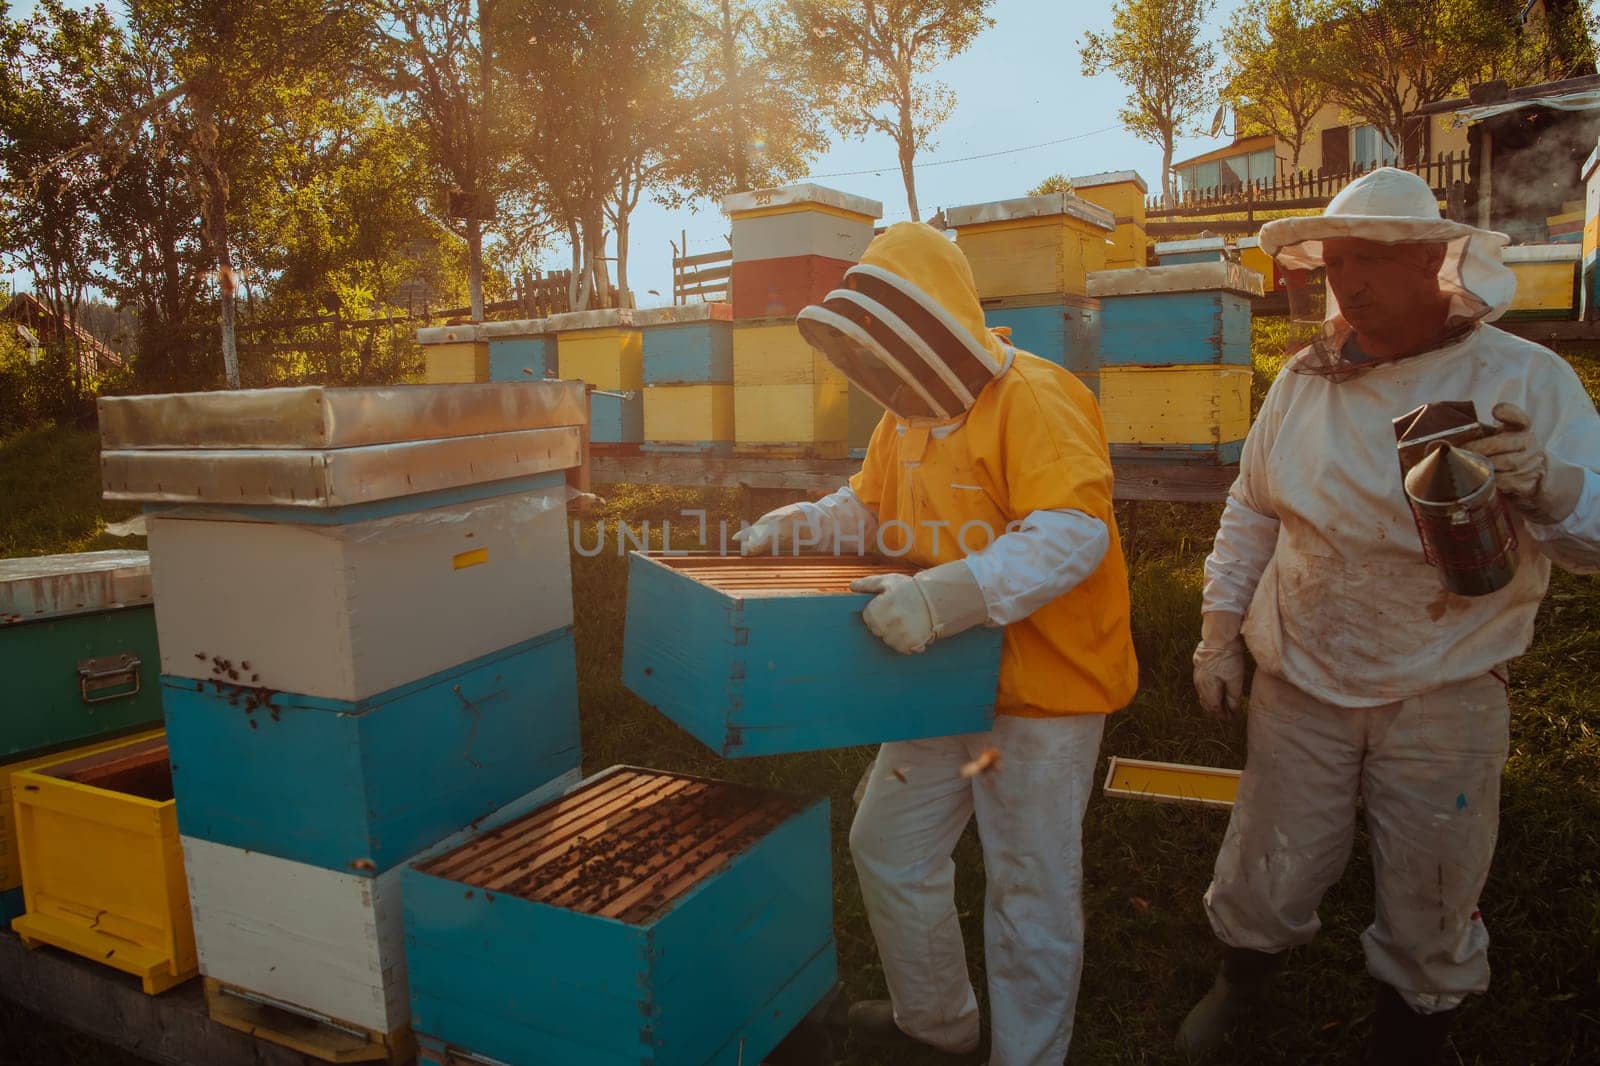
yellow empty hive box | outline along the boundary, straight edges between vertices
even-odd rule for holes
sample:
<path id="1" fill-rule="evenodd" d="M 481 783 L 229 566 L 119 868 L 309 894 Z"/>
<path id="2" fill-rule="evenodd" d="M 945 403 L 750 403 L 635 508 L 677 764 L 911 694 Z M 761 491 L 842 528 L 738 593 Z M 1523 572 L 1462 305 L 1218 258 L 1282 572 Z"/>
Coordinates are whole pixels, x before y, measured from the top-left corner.
<path id="1" fill-rule="evenodd" d="M 650 442 L 694 443 L 732 442 L 734 438 L 735 411 L 734 386 L 730 384 L 678 384 L 674 385 L 652 385 L 644 388 L 644 439 Z"/>
<path id="2" fill-rule="evenodd" d="M 13 796 L 13 778 L 16 774 L 49 764 L 85 757 L 136 742 L 163 737 L 165 732 L 159 729 L 104 740 L 39 756 L 33 756 L 0 766 L 0 893 L 21 888 L 22 874 L 16 848 Z"/>
<path id="3" fill-rule="evenodd" d="M 968 258 L 980 299 L 1049 294 L 1084 295 L 1088 273 L 1105 269 L 1108 241 L 1116 227 L 1113 212 L 1074 196 L 1060 193 L 946 209 L 946 224 L 957 230 L 957 243 Z"/>
<path id="4" fill-rule="evenodd" d="M 17 841 L 27 912 L 12 924 L 28 948 L 51 945 L 139 977 L 147 995 L 161 992 L 197 974 L 197 957 L 164 734 L 83 756 L 45 765 L 12 775 Z"/>
<path id="5" fill-rule="evenodd" d="M 489 355 L 487 342 L 460 341 L 447 343 L 423 345 L 424 369 L 424 384 L 450 384 L 488 382 L 489 378 Z"/>
<path id="6" fill-rule="evenodd" d="M 1242 441 L 1249 429 L 1251 368 L 1234 366 L 1198 365 L 1169 367 L 1105 366 L 1100 371 L 1100 408 L 1110 444 L 1157 445 L 1180 448 L 1207 448 Z"/>
<path id="7" fill-rule="evenodd" d="M 557 358 L 562 378 L 579 380 L 605 391 L 637 391 L 643 388 L 642 333 L 637 329 L 625 327 L 607 327 L 561 332 L 557 338 Z"/>

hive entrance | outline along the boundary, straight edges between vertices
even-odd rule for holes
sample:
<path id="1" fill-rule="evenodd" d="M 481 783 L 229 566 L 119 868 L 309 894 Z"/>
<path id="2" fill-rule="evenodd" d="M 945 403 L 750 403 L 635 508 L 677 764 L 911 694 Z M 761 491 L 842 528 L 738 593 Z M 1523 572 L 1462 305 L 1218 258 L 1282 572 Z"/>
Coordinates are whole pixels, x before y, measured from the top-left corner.
<path id="1" fill-rule="evenodd" d="M 915 568 L 896 561 L 870 556 L 792 555 L 744 557 L 730 556 L 690 556 L 672 557 L 656 555 L 653 560 L 704 585 L 722 592 L 745 595 L 806 593 L 825 594 L 848 593 L 850 582 L 863 577 L 891 573 L 912 574 Z"/>
<path id="2" fill-rule="evenodd" d="M 141 743 L 54 765 L 41 770 L 45 775 L 93 787 L 159 802 L 171 801 L 174 795 L 167 743 L 164 737 L 156 737 Z"/>
<path id="3" fill-rule="evenodd" d="M 422 872 L 484 890 L 637 924 L 651 919 L 801 808 L 800 801 L 790 796 L 674 774 L 625 769 L 586 784 L 564 798 L 532 812 L 418 867 Z"/>

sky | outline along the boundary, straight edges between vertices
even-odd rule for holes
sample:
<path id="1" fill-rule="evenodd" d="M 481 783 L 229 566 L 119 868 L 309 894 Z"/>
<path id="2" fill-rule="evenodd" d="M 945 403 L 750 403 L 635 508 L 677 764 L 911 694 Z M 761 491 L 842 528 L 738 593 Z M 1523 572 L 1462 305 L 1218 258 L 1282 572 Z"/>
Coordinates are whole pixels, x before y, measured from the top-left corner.
<path id="1" fill-rule="evenodd" d="M 1160 149 L 1121 129 L 1115 114 L 1127 98 L 1122 84 L 1110 73 L 1091 78 L 1082 74 L 1078 48 L 1085 30 L 1108 31 L 1112 5 L 1071 0 L 995 0 L 988 11 L 995 22 L 967 51 L 941 65 L 930 75 L 954 89 L 958 104 L 929 147 L 920 153 L 916 174 L 918 196 L 924 219 L 943 207 L 1017 197 L 1052 174 L 1082 175 L 1111 170 L 1137 170 L 1152 191 L 1159 191 Z M 727 248 L 728 222 L 716 202 L 701 200 L 678 210 L 643 201 L 632 216 L 629 280 L 640 308 L 671 303 L 671 245 L 685 233 L 690 254 Z M 810 174 L 800 179 L 880 201 L 884 206 L 883 224 L 910 218 L 892 139 L 875 133 L 856 139 L 833 134 L 831 148 L 814 161 Z M 1187 137 L 1178 140 L 1175 160 L 1224 144 L 1225 138 Z M 1208 37 L 1214 41 L 1239 0 L 1222 0 L 1209 20 Z M 544 252 L 539 264 L 547 270 L 570 267 L 570 255 L 563 245 Z M 11 4 L 13 15 L 32 13 L 33 1 Z M 29 286 L 26 273 L 11 274 L 20 289 Z M 1198 120 L 1210 126 L 1210 111 Z M 954 162 L 992 153 L 990 158 Z"/>
<path id="2" fill-rule="evenodd" d="M 935 136 L 935 147 L 921 152 L 915 181 L 924 219 L 939 208 L 1016 197 L 1047 176 L 1058 173 L 1082 175 L 1111 170 L 1136 170 L 1152 191 L 1159 191 L 1161 150 L 1123 130 L 1115 117 L 1127 95 L 1115 76 L 1084 77 L 1077 49 L 1085 30 L 1109 31 L 1112 5 L 1071 0 L 995 0 L 989 11 L 995 23 L 964 53 L 944 63 L 932 73 L 956 92 L 957 107 Z M 728 223 L 715 203 L 700 200 L 692 209 L 670 210 L 653 203 L 640 203 L 631 224 L 629 279 L 640 307 L 671 303 L 671 242 L 685 230 L 691 254 L 725 248 Z M 873 133 L 863 138 L 834 137 L 831 149 L 816 159 L 807 181 L 881 201 L 885 223 L 910 218 L 892 139 Z M 1188 137 L 1178 140 L 1175 160 L 1224 144 L 1226 138 Z M 1209 21 L 1213 41 L 1236 3 L 1224 0 Z M 550 251 L 543 265 L 560 269 L 570 264 L 564 249 Z M 991 158 L 938 165 L 941 161 L 994 152 L 1007 152 Z M 1009 151 L 1065 138 L 1075 139 L 1028 150 Z M 1199 120 L 1209 127 L 1210 112 Z"/>

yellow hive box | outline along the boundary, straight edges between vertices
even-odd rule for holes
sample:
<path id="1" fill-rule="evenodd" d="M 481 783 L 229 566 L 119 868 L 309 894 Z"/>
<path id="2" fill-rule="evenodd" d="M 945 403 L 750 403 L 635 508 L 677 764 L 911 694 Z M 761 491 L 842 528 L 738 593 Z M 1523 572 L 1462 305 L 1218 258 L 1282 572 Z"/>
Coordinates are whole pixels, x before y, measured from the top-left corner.
<path id="1" fill-rule="evenodd" d="M 1169 367 L 1103 366 L 1100 372 L 1100 407 L 1109 442 L 1113 444 L 1177 445 L 1214 445 L 1243 439 L 1249 431 L 1251 368 L 1234 366 L 1198 365 Z"/>
<path id="2" fill-rule="evenodd" d="M 489 378 L 489 351 L 487 342 L 466 341 L 423 345 L 424 367 L 423 381 L 427 384 L 450 384 L 487 382 Z"/>
<path id="3" fill-rule="evenodd" d="M 1084 295 L 1088 273 L 1105 269 L 1108 240 L 1116 228 L 1114 213 L 1069 194 L 1050 195 L 947 209 L 945 222 L 957 230 L 957 243 L 969 260 L 980 299 L 1047 294 Z"/>
<path id="4" fill-rule="evenodd" d="M 605 391 L 637 391 L 643 388 L 642 334 L 637 328 L 613 327 L 562 332 L 557 337 L 558 350 L 557 355 L 561 376 L 567 379 L 577 379 Z"/>
<path id="5" fill-rule="evenodd" d="M 198 963 L 164 735 L 49 764 L 12 775 L 17 841 L 27 911 L 12 924 L 28 948 L 51 945 L 139 977 L 147 994 L 157 994 L 197 974 Z"/>
<path id="6" fill-rule="evenodd" d="M 644 440 L 651 442 L 731 442 L 734 438 L 735 411 L 734 386 L 727 384 L 686 384 L 682 385 L 654 385 L 644 388 Z"/>
<path id="7" fill-rule="evenodd" d="M 1548 245 L 1514 246 L 1503 249 L 1501 257 L 1516 278 L 1516 292 L 1505 317 L 1516 318 L 1568 319 L 1576 316 L 1581 249 L 1576 245 Z"/>
<path id="8" fill-rule="evenodd" d="M 1115 228 L 1105 255 L 1105 270 L 1147 266 L 1148 239 L 1145 228 L 1147 187 L 1138 174 L 1132 171 L 1120 171 L 1073 178 L 1073 193 L 1087 202 L 1108 209 L 1115 217 Z"/>
<path id="9" fill-rule="evenodd" d="M 78 747 L 35 756 L 0 766 L 0 892 L 19 888 L 22 883 L 21 867 L 17 857 L 12 790 L 12 779 L 15 774 L 60 761 L 82 758 L 128 744 L 164 736 L 164 731 L 158 729 L 99 741 Z"/>
<path id="10" fill-rule="evenodd" d="M 839 378 L 813 384 L 763 385 L 740 385 L 735 387 L 735 438 L 737 450 L 750 453 L 810 455 L 820 458 L 844 458 L 847 451 L 849 396 L 847 382 Z"/>
<path id="11" fill-rule="evenodd" d="M 735 324 L 733 332 L 733 380 L 736 385 L 804 385 L 826 381 L 843 381 L 842 377 L 823 356 L 805 342 L 794 320 L 786 318 L 757 320 Z"/>

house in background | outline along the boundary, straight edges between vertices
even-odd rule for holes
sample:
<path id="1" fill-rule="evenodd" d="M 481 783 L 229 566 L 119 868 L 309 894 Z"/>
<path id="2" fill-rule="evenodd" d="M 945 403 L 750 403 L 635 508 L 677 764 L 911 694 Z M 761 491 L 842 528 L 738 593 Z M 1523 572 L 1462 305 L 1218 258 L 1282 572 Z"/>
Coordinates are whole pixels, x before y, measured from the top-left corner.
<path id="1" fill-rule="evenodd" d="M 1237 189 L 1252 183 L 1268 183 L 1303 171 L 1329 177 L 1386 165 L 1414 165 L 1450 152 L 1464 157 L 1469 147 L 1466 129 L 1456 125 L 1452 114 L 1434 112 L 1412 118 L 1404 147 L 1392 145 L 1376 127 L 1351 121 L 1340 104 L 1324 104 L 1315 117 L 1296 164 L 1291 145 L 1270 134 L 1235 135 L 1233 143 L 1173 164 L 1181 192 L 1202 194 L 1210 190 Z"/>
<path id="2" fill-rule="evenodd" d="M 78 355 L 80 372 L 86 379 L 126 365 L 124 358 L 95 337 L 70 316 L 65 323 L 44 303 L 29 293 L 17 293 L 0 308 L 0 327 L 15 332 L 35 362 L 42 356 L 44 348 L 61 340 L 74 343 Z"/>

